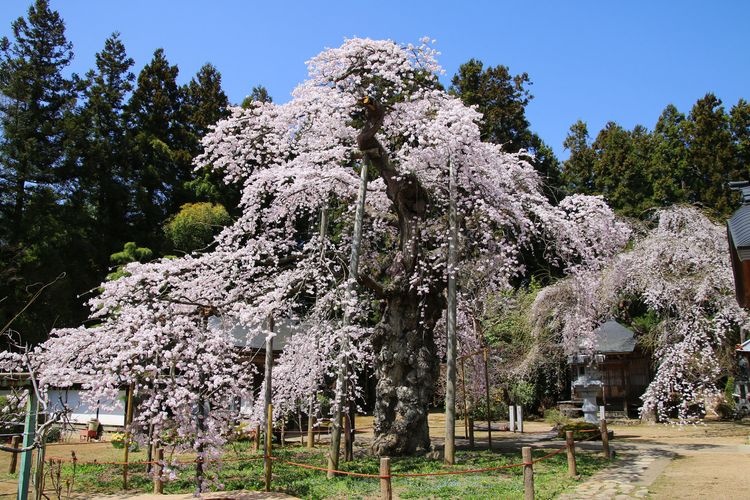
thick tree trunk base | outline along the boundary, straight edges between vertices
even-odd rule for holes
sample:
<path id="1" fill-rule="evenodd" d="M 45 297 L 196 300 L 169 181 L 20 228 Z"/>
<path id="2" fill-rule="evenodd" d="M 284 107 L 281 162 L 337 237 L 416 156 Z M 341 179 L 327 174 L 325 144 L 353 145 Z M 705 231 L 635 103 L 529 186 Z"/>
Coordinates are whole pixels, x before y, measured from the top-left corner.
<path id="1" fill-rule="evenodd" d="M 419 318 L 414 297 L 401 297 L 390 300 L 383 319 L 373 340 L 373 345 L 377 354 L 376 367 L 376 403 L 374 411 L 374 438 L 371 448 L 372 453 L 382 456 L 412 455 L 430 451 L 430 442 L 428 424 L 428 409 L 433 397 L 435 382 L 439 373 L 439 362 L 433 337 L 434 324 L 442 309 L 437 303 L 425 309 L 425 317 Z"/>

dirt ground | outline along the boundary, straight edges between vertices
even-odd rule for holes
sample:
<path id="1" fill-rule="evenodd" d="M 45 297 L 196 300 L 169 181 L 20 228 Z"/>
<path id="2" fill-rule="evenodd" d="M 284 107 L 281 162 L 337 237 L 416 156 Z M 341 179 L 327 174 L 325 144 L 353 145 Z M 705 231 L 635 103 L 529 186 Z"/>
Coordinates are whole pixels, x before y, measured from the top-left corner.
<path id="1" fill-rule="evenodd" d="M 718 498 L 727 499 L 750 499 L 750 487 L 747 482 L 747 474 L 750 469 L 750 422 L 709 422 L 701 425 L 682 427 L 659 424 L 651 425 L 634 422 L 627 425 L 612 422 L 608 427 L 616 433 L 612 445 L 615 450 L 634 450 L 659 449 L 672 458 L 664 468 L 654 472 L 654 480 L 648 487 L 651 498 L 664 499 Z M 80 461 L 122 461 L 123 450 L 114 449 L 110 442 L 96 443 L 74 442 L 47 446 L 47 457 L 68 458 L 73 450 Z M 533 439 L 550 431 L 550 425 L 543 422 L 525 422 L 524 435 L 494 429 L 492 435 L 493 447 L 514 446 L 519 439 Z M 15 479 L 8 474 L 9 454 L 3 452 L 0 456 L 0 498 L 14 498 L 17 485 Z M 204 498 L 220 499 L 293 498 L 285 495 L 254 492 L 235 492 L 209 495 Z M 83 494 L 75 498 L 95 498 L 153 500 L 157 498 L 189 499 L 191 495 L 168 495 L 158 496 L 123 493 L 114 495 L 93 497 Z M 431 414 L 430 419 L 431 435 L 435 444 L 441 447 L 444 437 L 444 419 L 442 414 Z M 356 427 L 362 430 L 359 435 L 364 440 L 371 436 L 371 417 L 358 417 Z M 479 446 L 487 443 L 486 423 L 476 422 L 475 437 Z M 463 420 L 458 420 L 456 425 L 457 445 L 465 444 Z M 145 452 L 130 453 L 130 460 L 145 460 Z"/>
<path id="2" fill-rule="evenodd" d="M 747 475 L 750 470 L 750 422 L 709 422 L 702 425 L 682 427 L 644 424 L 630 427 L 610 426 L 615 430 L 617 439 L 649 447 L 659 447 L 674 453 L 674 457 L 649 487 L 650 497 L 661 499 L 702 499 L 706 498 L 743 499 L 750 498 L 750 485 L 747 480 Z"/>

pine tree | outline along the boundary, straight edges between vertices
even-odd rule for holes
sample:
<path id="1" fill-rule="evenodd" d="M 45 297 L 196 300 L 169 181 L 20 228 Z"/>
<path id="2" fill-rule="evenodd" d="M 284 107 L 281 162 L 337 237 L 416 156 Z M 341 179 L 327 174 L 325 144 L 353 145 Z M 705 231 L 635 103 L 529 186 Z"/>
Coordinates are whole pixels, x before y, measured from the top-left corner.
<path id="1" fill-rule="evenodd" d="M 466 105 L 475 106 L 483 115 L 483 121 L 480 127 L 481 138 L 486 141 L 501 145 L 505 151 L 514 153 L 524 149 L 530 153 L 529 160 L 545 180 L 545 193 L 549 199 L 560 198 L 560 165 L 551 148 L 544 143 L 541 138 L 531 131 L 525 113 L 526 107 L 533 97 L 528 88 L 532 83 L 527 72 L 512 76 L 507 66 L 500 65 L 485 69 L 482 61 L 472 59 L 460 66 L 458 73 L 453 77 L 449 91 L 460 98 Z"/>
<path id="2" fill-rule="evenodd" d="M 591 148 L 589 135 L 587 126 L 585 122 L 579 120 L 571 126 L 568 134 L 563 144 L 564 148 L 570 151 L 570 155 L 563 165 L 562 177 L 567 191 L 571 193 L 588 194 L 592 194 L 596 193 L 594 170 L 595 153 Z"/>
<path id="3" fill-rule="evenodd" d="M 187 125 L 191 134 L 190 141 L 190 149 L 192 156 L 196 156 L 201 152 L 200 139 L 209 131 L 211 126 L 221 119 L 229 117 L 229 101 L 221 86 L 221 74 L 212 64 L 205 64 L 185 88 L 186 101 L 184 106 L 187 119 Z M 198 200 L 219 204 L 232 210 L 238 206 L 240 196 L 238 187 L 226 185 L 219 174 L 209 168 L 204 167 L 197 171 L 193 179 L 187 182 L 185 186 L 194 196 Z"/>
<path id="4" fill-rule="evenodd" d="M 80 112 L 83 133 L 77 146 L 77 153 L 81 167 L 81 178 L 79 183 L 81 194 L 91 208 L 92 221 L 89 226 L 99 242 L 95 259 L 101 272 L 107 267 L 109 254 L 123 245 L 127 232 L 127 219 L 130 172 L 128 166 L 127 126 L 124 113 L 126 98 L 133 88 L 134 75 L 130 71 L 134 61 L 127 54 L 118 33 L 113 33 L 105 42 L 103 50 L 96 54 L 96 69 L 87 72 L 87 86 L 84 94 L 86 101 Z"/>
<path id="5" fill-rule="evenodd" d="M 183 107 L 184 95 L 183 89 L 177 85 L 178 67 L 169 64 L 162 49 L 157 49 L 152 59 L 142 70 L 137 79 L 137 86 L 127 106 L 133 153 L 131 159 L 134 198 L 131 202 L 134 215 L 134 239 L 159 252 L 161 248 L 163 238 L 159 229 L 169 214 L 176 213 L 180 206 L 191 198 L 184 186 L 192 177 L 191 152 L 191 140 Z"/>
<path id="6" fill-rule="evenodd" d="M 727 185 L 727 181 L 738 177 L 734 171 L 735 157 L 732 135 L 729 126 L 729 118 L 724 109 L 721 101 L 711 92 L 696 102 L 691 111 L 686 124 L 686 136 L 688 144 L 688 176 L 697 180 L 693 193 L 696 202 L 713 209 L 719 214 L 728 215 L 736 208 L 736 203 Z"/>
<path id="7" fill-rule="evenodd" d="M 730 128 L 735 150 L 735 178 L 730 180 L 750 180 L 750 105 L 745 99 L 741 99 L 730 109 Z"/>
<path id="8" fill-rule="evenodd" d="M 0 295 L 0 324 L 4 324 L 23 309 L 24 313 L 11 326 L 23 334 L 23 340 L 34 343 L 44 337 L 53 325 L 77 323 L 83 317 L 76 300 L 73 281 L 57 279 L 62 273 L 75 274 L 78 268 L 74 260 L 76 233 L 70 223 L 82 207 L 70 202 L 69 197 L 75 174 L 65 160 L 65 147 L 72 124 L 71 112 L 76 102 L 76 77 L 64 78 L 63 71 L 73 59 L 72 44 L 66 39 L 64 23 L 57 12 L 50 10 L 47 0 L 37 0 L 28 10 L 27 18 L 19 18 L 12 23 L 13 41 L 5 37 L 0 41 L 0 177 L 0 273 L 3 277 L 3 291 Z M 55 286 L 47 289 L 29 308 L 24 310 L 43 285 L 56 281 Z"/>
<path id="9" fill-rule="evenodd" d="M 654 203 L 660 206 L 667 206 L 678 203 L 690 203 L 694 201 L 695 190 L 694 179 L 688 174 L 687 147 L 685 133 L 685 116 L 675 106 L 670 104 L 664 109 L 657 122 L 652 135 L 653 147 L 653 154 L 650 159 L 649 180 L 652 186 Z"/>
<path id="10" fill-rule="evenodd" d="M 66 40 L 64 23 L 57 12 L 51 11 L 46 0 L 38 0 L 28 11 L 28 20 L 20 17 L 12 23 L 13 43 L 6 36 L 0 42 L 0 93 L 4 97 L 0 102 L 0 125 L 2 129 L 0 140 L 0 191 L 2 198 L 3 229 L 2 238 L 13 244 L 24 240 L 28 204 L 35 191 L 54 188 L 62 179 L 61 169 L 64 134 L 63 118 L 76 101 L 72 82 L 62 76 L 62 70 L 73 60 L 72 44 Z"/>

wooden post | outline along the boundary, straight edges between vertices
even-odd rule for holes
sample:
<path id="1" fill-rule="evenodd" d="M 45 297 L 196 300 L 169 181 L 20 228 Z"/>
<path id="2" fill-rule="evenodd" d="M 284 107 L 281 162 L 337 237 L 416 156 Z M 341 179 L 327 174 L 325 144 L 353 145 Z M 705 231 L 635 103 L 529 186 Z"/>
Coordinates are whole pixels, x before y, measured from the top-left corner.
<path id="1" fill-rule="evenodd" d="M 464 431 L 464 436 L 467 440 L 469 438 L 468 423 L 468 411 L 466 390 L 465 377 L 465 359 L 461 357 L 461 382 L 462 386 L 463 406 Z"/>
<path id="2" fill-rule="evenodd" d="M 334 415 L 332 420 L 330 448 L 328 456 L 328 479 L 335 475 L 330 471 L 338 469 L 343 417 L 347 405 L 349 368 L 348 355 L 344 354 L 339 361 L 337 379 L 334 398 Z M 345 296 L 347 300 L 353 299 L 356 291 L 363 222 L 368 179 L 367 164 L 362 162 L 360 166 L 360 182 L 356 207 L 349 266 L 349 278 L 347 284 Z M 344 310 L 342 322 L 343 327 L 340 339 L 340 348 L 342 353 L 346 353 L 349 348 L 349 338 L 345 328 L 351 324 L 352 308 L 347 306 Z"/>
<path id="3" fill-rule="evenodd" d="M 534 490 L 533 464 L 532 453 L 532 448 L 527 446 L 522 448 L 522 459 L 524 466 L 523 477 L 524 475 L 524 496 L 525 500 L 534 500 L 535 495 Z"/>
<path id="4" fill-rule="evenodd" d="M 524 433 L 523 426 L 523 413 L 522 406 L 520 405 L 516 405 L 516 417 L 518 429 L 520 433 Z"/>
<path id="5" fill-rule="evenodd" d="M 380 478 L 380 482 L 381 500 L 392 500 L 392 485 L 391 480 L 390 457 L 381 457 L 380 462 L 380 467 L 379 472 Z"/>
<path id="6" fill-rule="evenodd" d="M 458 228 L 456 202 L 456 170 L 454 162 L 449 158 L 449 233 L 447 264 L 447 310 L 446 325 L 447 335 L 446 358 L 445 416 L 444 464 L 453 465 L 455 461 L 455 427 L 456 409 L 455 398 L 456 376 L 456 346 L 457 280 L 457 258 Z"/>
<path id="7" fill-rule="evenodd" d="M 156 448 L 156 462 L 153 466 L 152 469 L 154 476 L 154 485 L 153 494 L 163 494 L 163 482 L 161 477 L 164 457 L 164 452 L 163 448 Z"/>
<path id="8" fill-rule="evenodd" d="M 254 448 L 254 452 L 257 453 L 259 450 L 259 445 L 261 432 L 261 428 L 260 424 L 257 424 L 255 430 Z"/>
<path id="9" fill-rule="evenodd" d="M 9 468 L 9 473 L 12 474 L 16 473 L 18 453 L 15 452 L 11 454 Z M 11 442 L 11 446 L 16 449 L 18 448 L 21 440 L 21 435 L 14 435 Z"/>
<path id="10" fill-rule="evenodd" d="M 569 431 L 571 430 L 565 432 L 566 442 L 567 459 L 568 467 L 568 477 L 577 477 L 577 469 L 575 455 L 575 444 L 573 436 L 573 431 Z"/>
<path id="11" fill-rule="evenodd" d="M 123 476 L 123 490 L 127 490 L 128 476 L 128 466 L 130 442 L 130 426 L 132 422 L 133 414 L 133 401 L 134 383 L 131 382 L 127 390 L 127 405 L 125 423 L 124 453 Z"/>
<path id="12" fill-rule="evenodd" d="M 489 375 L 489 349 L 485 347 L 483 352 L 484 356 L 485 374 L 486 395 L 486 399 L 488 431 L 488 444 L 490 451 L 492 448 L 491 418 L 491 403 L 490 398 Z"/>
<path id="13" fill-rule="evenodd" d="M 311 398 L 309 405 L 308 417 L 307 440 L 307 448 L 312 449 L 314 446 L 314 427 L 313 404 Z"/>
<path id="14" fill-rule="evenodd" d="M 602 444 L 603 452 L 607 460 L 611 459 L 610 458 L 610 452 L 608 431 L 607 426 L 606 419 L 601 419 L 600 423 Z"/>
<path id="15" fill-rule="evenodd" d="M 511 404 L 511 405 L 508 406 L 509 414 L 509 427 L 512 432 L 515 433 L 516 429 L 516 423 L 515 414 L 516 416 L 515 406 Z"/>
<path id="16" fill-rule="evenodd" d="M 284 447 L 286 445 L 285 440 L 285 427 L 286 417 L 282 417 L 280 433 L 280 447 Z"/>
<path id="17" fill-rule="evenodd" d="M 474 449 L 475 445 L 474 427 L 473 412 L 474 403 L 473 399 L 473 395 L 469 395 L 467 402 L 468 425 L 469 437 L 469 444 L 471 449 Z"/>
<path id="18" fill-rule="evenodd" d="M 273 405 L 269 403 L 267 407 L 266 422 L 265 447 L 264 460 L 264 467 L 265 489 L 266 493 L 271 491 L 272 466 L 271 461 L 272 446 L 273 426 Z"/>

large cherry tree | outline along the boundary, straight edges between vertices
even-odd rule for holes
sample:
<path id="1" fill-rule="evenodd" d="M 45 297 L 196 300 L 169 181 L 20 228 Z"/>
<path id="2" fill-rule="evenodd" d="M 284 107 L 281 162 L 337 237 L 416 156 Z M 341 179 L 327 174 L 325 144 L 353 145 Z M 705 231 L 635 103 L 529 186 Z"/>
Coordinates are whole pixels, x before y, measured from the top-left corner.
<path id="1" fill-rule="evenodd" d="M 445 305 L 444 294 L 448 272 L 469 273 L 485 292 L 507 287 L 510 279 L 524 272 L 523 251 L 543 239 L 547 245 L 547 258 L 582 266 L 614 252 L 625 240 L 609 209 L 598 199 L 579 197 L 559 207 L 551 207 L 541 192 L 540 181 L 532 167 L 521 159 L 479 139 L 479 114 L 440 89 L 435 53 L 427 44 L 402 46 L 389 41 L 353 39 L 308 61 L 310 78 L 297 88 L 288 104 L 255 103 L 249 110 L 237 110 L 204 139 L 205 154 L 197 160 L 223 172 L 230 181 L 242 181 L 244 217 L 222 236 L 224 244 L 257 236 L 306 240 L 299 228 L 324 208 L 338 213 L 339 245 L 328 246 L 331 262 L 347 260 L 349 229 L 360 168 L 367 168 L 374 179 L 367 189 L 362 261 L 357 276 L 344 276 L 342 266 L 326 269 L 307 293 L 298 293 L 297 311 L 304 314 L 303 301 L 314 302 L 318 320 L 336 321 L 342 307 L 352 307 L 378 321 L 374 328 L 353 328 L 350 355 L 364 346 L 372 352 L 377 380 L 374 453 L 403 454 L 428 449 L 427 406 L 431 402 L 438 369 L 434 331 Z M 446 269 L 448 191 L 448 168 L 452 161 L 458 170 L 458 211 L 461 222 L 460 269 Z M 267 300 L 257 304 L 243 303 L 251 315 L 282 314 L 289 309 Z M 341 302 L 341 282 L 355 279 L 361 287 L 357 302 Z M 288 273 L 287 286 L 300 280 L 294 277 L 302 261 L 287 270 L 279 265 L 279 273 Z M 591 208 L 591 217 L 574 220 L 571 215 Z M 290 288 L 279 291 L 274 300 L 288 300 Z M 591 239 L 592 227 L 602 229 L 595 242 Z M 338 300 L 325 299 L 338 292 Z"/>
<path id="2" fill-rule="evenodd" d="M 440 358 L 436 343 L 436 328 L 445 307 L 444 295 L 448 273 L 458 273 L 466 297 L 477 299 L 504 288 L 525 272 L 524 257 L 534 249 L 563 269 L 577 273 L 611 256 L 624 242 L 628 233 L 599 198 L 574 197 L 552 207 L 543 194 L 537 173 L 523 158 L 479 139 L 481 115 L 441 89 L 435 51 L 425 42 L 418 46 L 354 38 L 338 48 L 326 50 L 308 62 L 309 77 L 285 104 L 255 102 L 246 109 L 236 108 L 203 139 L 204 153 L 195 160 L 198 167 L 209 166 L 242 187 L 241 218 L 217 236 L 211 251 L 183 258 L 128 266 L 126 278 L 104 284 L 91 306 L 97 327 L 58 331 L 41 351 L 48 379 L 72 380 L 74 373 L 86 372 L 93 391 L 112 390 L 121 383 L 136 383 L 141 391 L 142 420 L 165 426 L 175 414 L 182 433 L 193 436 L 198 450 L 230 419 L 220 407 L 250 385 L 248 369 L 234 352 L 231 332 L 240 324 L 251 335 L 268 335 L 264 328 L 271 316 L 277 324 L 298 325 L 274 373 L 273 396 L 278 416 L 298 405 L 308 409 L 312 392 L 332 380 L 342 366 L 349 367 L 350 390 L 335 405 L 357 395 L 357 371 L 372 364 L 377 379 L 373 452 L 392 455 L 416 453 L 430 446 L 426 414 L 435 388 Z M 458 269 L 447 269 L 448 223 L 448 173 L 451 162 L 456 167 L 460 228 Z M 347 264 L 352 245 L 352 228 L 361 169 L 369 170 L 360 263 L 357 275 L 348 275 Z M 76 360 L 63 353 L 82 353 Z"/>

